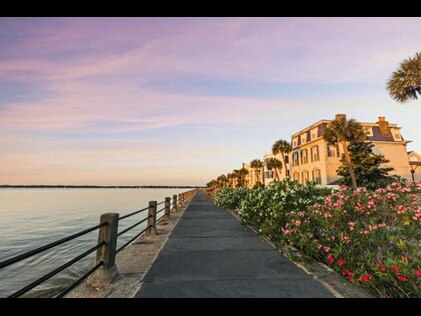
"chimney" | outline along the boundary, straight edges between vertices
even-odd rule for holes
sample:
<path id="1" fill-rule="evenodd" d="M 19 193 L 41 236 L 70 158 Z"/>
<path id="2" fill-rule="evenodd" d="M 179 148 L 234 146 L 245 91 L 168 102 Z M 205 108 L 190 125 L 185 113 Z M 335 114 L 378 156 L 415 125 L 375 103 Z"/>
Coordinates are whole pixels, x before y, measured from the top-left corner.
<path id="1" fill-rule="evenodd" d="M 392 136 L 391 133 L 389 126 L 389 122 L 387 121 L 386 120 L 384 116 L 380 116 L 378 117 L 378 121 L 377 123 L 379 127 L 380 131 L 383 136 Z"/>
<path id="2" fill-rule="evenodd" d="M 336 114 L 335 117 L 336 120 L 346 120 L 346 115 L 344 114 Z"/>
<path id="3" fill-rule="evenodd" d="M 245 163 L 242 163 L 242 168 L 245 168 Z"/>

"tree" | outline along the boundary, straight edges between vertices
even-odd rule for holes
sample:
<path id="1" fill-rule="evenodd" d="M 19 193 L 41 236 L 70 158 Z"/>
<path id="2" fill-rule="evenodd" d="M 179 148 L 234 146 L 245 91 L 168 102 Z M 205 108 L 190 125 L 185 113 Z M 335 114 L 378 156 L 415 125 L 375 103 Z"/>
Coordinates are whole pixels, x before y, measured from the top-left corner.
<path id="1" fill-rule="evenodd" d="M 229 187 L 233 187 L 233 179 L 234 177 L 232 173 L 228 173 L 227 176 L 228 185 Z"/>
<path id="2" fill-rule="evenodd" d="M 237 180 L 237 186 L 240 187 L 244 186 L 245 177 L 248 173 L 247 169 L 243 168 L 239 169 L 235 169 L 234 168 L 233 175 Z"/>
<path id="3" fill-rule="evenodd" d="M 254 169 L 256 178 L 257 179 L 256 184 L 258 183 L 262 183 L 260 181 L 260 172 L 263 167 L 263 165 L 262 161 L 258 159 L 251 160 L 250 167 Z"/>
<path id="4" fill-rule="evenodd" d="M 275 179 L 279 181 L 280 180 L 280 176 L 279 175 L 281 170 L 283 166 L 282 162 L 276 158 L 272 157 L 266 160 L 266 165 L 269 170 L 275 169 Z M 279 169 L 279 173 L 278 172 Z"/>
<path id="5" fill-rule="evenodd" d="M 220 175 L 217 179 L 217 183 L 218 181 L 219 186 L 223 188 L 227 184 L 228 180 L 227 177 L 223 174 L 224 175 Z"/>
<path id="6" fill-rule="evenodd" d="M 289 153 L 292 149 L 291 144 L 287 141 L 282 139 L 275 142 L 272 147 L 272 153 L 275 155 L 279 153 L 280 153 L 282 158 L 282 163 L 284 167 L 285 165 L 285 155 Z"/>
<path id="7" fill-rule="evenodd" d="M 397 101 L 402 103 L 410 100 L 411 99 L 418 99 L 417 94 L 421 96 L 421 52 L 417 52 L 413 58 L 410 57 L 402 62 L 397 70 L 393 73 L 391 77 L 387 83 L 387 88 L 390 95 L 393 98 Z"/>
<path id="8" fill-rule="evenodd" d="M 335 119 L 327 126 L 324 135 L 324 139 L 330 144 L 334 145 L 340 143 L 342 146 L 345 158 L 346 163 L 348 167 L 353 189 L 356 190 L 357 188 L 357 184 L 349 153 L 348 151 L 347 142 L 356 143 L 365 141 L 367 136 L 363 129 L 361 125 L 353 119 L 347 121 L 345 115 L 341 114 L 337 114 Z"/>
<path id="9" fill-rule="evenodd" d="M 394 168 L 380 167 L 381 164 L 384 164 L 390 162 L 382 154 L 374 154 L 372 150 L 374 146 L 371 142 L 360 142 L 358 143 L 353 143 L 348 146 L 351 158 L 351 162 L 355 173 L 356 180 L 360 186 L 364 186 L 368 189 L 374 190 L 380 187 L 384 187 L 388 184 L 397 180 L 397 176 L 391 176 L 387 174 Z M 351 180 L 346 161 L 343 156 L 341 160 L 342 164 L 337 170 L 337 174 L 342 177 L 340 180 L 340 184 L 350 186 L 351 184 Z"/>

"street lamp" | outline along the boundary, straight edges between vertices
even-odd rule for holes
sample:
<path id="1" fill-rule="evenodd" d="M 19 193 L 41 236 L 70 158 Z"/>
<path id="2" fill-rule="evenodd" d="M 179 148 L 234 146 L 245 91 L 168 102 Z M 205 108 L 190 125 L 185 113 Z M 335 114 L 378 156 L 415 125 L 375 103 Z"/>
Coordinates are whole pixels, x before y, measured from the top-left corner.
<path id="1" fill-rule="evenodd" d="M 415 171 L 417 168 L 417 167 L 421 165 L 421 161 L 409 161 L 409 165 L 411 166 L 411 170 L 410 170 L 412 178 L 412 181 L 415 182 L 415 178 L 414 175 Z"/>

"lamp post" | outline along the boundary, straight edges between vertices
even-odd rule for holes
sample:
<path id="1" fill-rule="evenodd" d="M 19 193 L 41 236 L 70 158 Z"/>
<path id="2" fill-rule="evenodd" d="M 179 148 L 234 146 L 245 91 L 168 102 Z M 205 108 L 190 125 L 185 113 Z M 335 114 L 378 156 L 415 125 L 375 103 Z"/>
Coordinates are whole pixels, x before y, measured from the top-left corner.
<path id="1" fill-rule="evenodd" d="M 416 170 L 419 165 L 421 165 L 421 162 L 419 161 L 409 161 L 409 164 L 411 167 L 410 173 L 411 172 L 412 181 L 415 182 L 415 179 L 414 175 Z"/>

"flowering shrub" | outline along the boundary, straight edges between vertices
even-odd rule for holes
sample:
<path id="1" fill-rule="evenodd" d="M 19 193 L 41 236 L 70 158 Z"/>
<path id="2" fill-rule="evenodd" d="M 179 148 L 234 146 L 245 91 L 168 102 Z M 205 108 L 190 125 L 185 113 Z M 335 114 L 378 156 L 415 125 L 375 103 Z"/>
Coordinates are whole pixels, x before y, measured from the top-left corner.
<path id="1" fill-rule="evenodd" d="M 307 256 L 322 261 L 352 282 L 367 289 L 376 295 L 382 297 L 421 297 L 421 183 L 395 183 L 374 191 L 368 191 L 363 188 L 355 192 L 345 187 L 333 193 L 325 189 L 319 189 L 311 185 L 304 186 L 286 179 L 266 189 L 249 190 L 245 189 L 225 189 L 215 194 L 215 199 L 220 206 L 236 209 L 240 214 L 242 221 L 256 225 L 260 233 L 273 238 L 280 239 L 297 247 Z"/>
<path id="2" fill-rule="evenodd" d="M 258 188 L 253 190 L 242 188 L 235 189 L 227 188 L 215 193 L 214 198 L 219 206 L 235 210 L 239 213 L 242 223 L 249 223 L 257 226 L 259 232 L 267 236 L 274 238 L 279 238 L 279 230 L 286 222 L 285 214 L 290 211 L 307 209 L 317 202 L 321 202 L 325 196 L 331 193 L 330 189 L 316 187 L 313 183 L 306 185 L 302 185 L 287 178 L 280 182 L 275 182 L 266 189 Z"/>
<path id="3" fill-rule="evenodd" d="M 384 188 L 371 192 L 361 189 L 356 192 L 343 187 L 338 191 L 324 198 L 323 203 L 317 203 L 308 212 L 297 212 L 293 211 L 286 214 L 288 220 L 280 232 L 284 240 L 294 245 L 308 255 L 325 262 L 352 282 L 362 286 L 381 297 L 421 297 L 421 243 L 421 183 L 410 183 L 406 184 L 394 183 Z"/>

